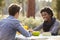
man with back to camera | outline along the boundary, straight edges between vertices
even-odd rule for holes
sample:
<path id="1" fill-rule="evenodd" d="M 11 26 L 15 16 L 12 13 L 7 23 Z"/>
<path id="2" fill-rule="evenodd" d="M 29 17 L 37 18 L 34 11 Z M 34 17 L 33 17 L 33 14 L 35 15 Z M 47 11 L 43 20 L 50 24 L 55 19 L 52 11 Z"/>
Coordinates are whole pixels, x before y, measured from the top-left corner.
<path id="1" fill-rule="evenodd" d="M 31 36 L 30 33 L 23 29 L 23 28 L 20 23 L 17 19 L 19 15 L 19 13 L 20 7 L 16 4 L 11 4 L 8 9 L 9 15 L 7 18 L 0 21 L 0 40 L 15 40 L 16 31 L 20 32 L 21 34 L 27 37 L 30 37 Z"/>

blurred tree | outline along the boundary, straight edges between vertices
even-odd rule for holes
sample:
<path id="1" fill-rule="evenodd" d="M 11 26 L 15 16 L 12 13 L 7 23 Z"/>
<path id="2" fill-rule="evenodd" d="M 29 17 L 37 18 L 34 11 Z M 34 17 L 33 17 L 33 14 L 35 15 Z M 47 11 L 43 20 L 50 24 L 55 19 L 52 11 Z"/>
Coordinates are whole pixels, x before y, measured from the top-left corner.
<path id="1" fill-rule="evenodd" d="M 60 21 L 60 0 L 56 0 L 56 9 L 57 13 L 57 17 Z"/>
<path id="2" fill-rule="evenodd" d="M 22 16 L 26 16 L 27 8 L 27 0 L 17 0 L 18 4 L 22 7 L 22 12 L 21 10 Z"/>
<path id="3" fill-rule="evenodd" d="M 52 2 L 51 6 L 54 12 L 54 17 L 58 18 L 57 17 L 56 5 L 56 0 L 52 0 Z"/>
<path id="4" fill-rule="evenodd" d="M 58 19 L 60 20 L 60 0 L 52 0 L 52 7 L 54 11 L 55 12 Z"/>
<path id="5" fill-rule="evenodd" d="M 0 7 L 3 7 L 5 4 L 4 0 L 0 0 Z"/>
<path id="6" fill-rule="evenodd" d="M 31 16 L 35 18 L 35 0 L 28 0 L 28 8 L 27 17 L 31 17 Z"/>
<path id="7" fill-rule="evenodd" d="M 55 12 L 56 10 L 56 0 L 52 0 L 52 4 L 51 6 Z"/>
<path id="8" fill-rule="evenodd" d="M 2 10 L 3 12 L 3 8 L 5 5 L 5 1 L 4 0 L 0 0 L 0 16 L 1 18 L 3 14 Z"/>
<path id="9" fill-rule="evenodd" d="M 18 4 L 21 4 L 22 10 L 22 14 L 24 17 L 24 0 L 17 0 Z"/>
<path id="10" fill-rule="evenodd" d="M 2 1 L 4 0 L 0 0 L 0 8 L 2 5 Z"/>

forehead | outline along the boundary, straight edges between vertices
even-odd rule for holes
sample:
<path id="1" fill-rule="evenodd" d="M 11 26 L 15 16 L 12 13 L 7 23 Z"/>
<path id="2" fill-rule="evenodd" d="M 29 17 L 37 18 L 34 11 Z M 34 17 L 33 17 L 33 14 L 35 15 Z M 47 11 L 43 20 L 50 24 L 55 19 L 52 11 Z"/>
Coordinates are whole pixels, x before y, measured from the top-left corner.
<path id="1" fill-rule="evenodd" d="M 43 12 L 40 14 L 49 14 L 47 12 Z"/>

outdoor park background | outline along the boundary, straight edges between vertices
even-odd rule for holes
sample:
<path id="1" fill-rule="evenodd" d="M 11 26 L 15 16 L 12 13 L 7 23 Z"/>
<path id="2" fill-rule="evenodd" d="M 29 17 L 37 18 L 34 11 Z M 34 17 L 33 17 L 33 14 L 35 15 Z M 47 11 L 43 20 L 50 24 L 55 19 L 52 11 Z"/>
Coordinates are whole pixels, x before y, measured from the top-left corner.
<path id="1" fill-rule="evenodd" d="M 22 7 L 22 11 L 20 12 L 20 16 L 19 16 L 18 20 L 20 20 L 21 23 L 22 23 L 23 26 L 25 26 L 28 29 L 28 27 L 33 28 L 39 25 L 43 22 L 43 20 L 40 14 L 40 10 L 41 10 L 41 8 L 45 7 L 45 6 L 48 6 L 51 7 L 53 9 L 54 15 L 59 20 L 60 20 L 60 0 L 0 0 L 0 20 L 2 20 L 3 18 L 6 18 L 8 16 L 8 7 L 11 3 L 16 3 L 19 4 Z M 29 26 L 27 27 L 27 26 Z"/>

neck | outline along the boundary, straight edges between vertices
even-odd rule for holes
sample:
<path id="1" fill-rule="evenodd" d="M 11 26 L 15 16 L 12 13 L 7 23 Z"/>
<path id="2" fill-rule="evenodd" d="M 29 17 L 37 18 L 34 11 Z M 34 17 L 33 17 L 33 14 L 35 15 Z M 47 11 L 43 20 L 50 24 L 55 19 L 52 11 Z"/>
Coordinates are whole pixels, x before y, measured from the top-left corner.
<path id="1" fill-rule="evenodd" d="M 52 19 L 50 19 L 49 18 L 48 23 L 51 23 Z"/>
<path id="2" fill-rule="evenodd" d="M 15 16 L 13 17 L 17 19 L 17 16 Z"/>

